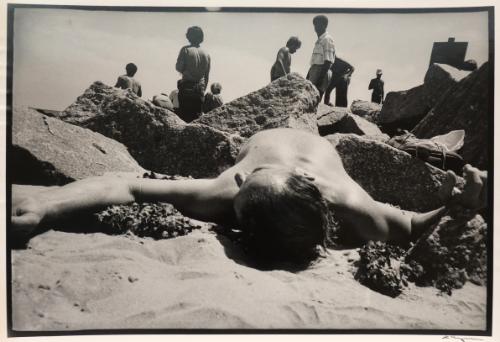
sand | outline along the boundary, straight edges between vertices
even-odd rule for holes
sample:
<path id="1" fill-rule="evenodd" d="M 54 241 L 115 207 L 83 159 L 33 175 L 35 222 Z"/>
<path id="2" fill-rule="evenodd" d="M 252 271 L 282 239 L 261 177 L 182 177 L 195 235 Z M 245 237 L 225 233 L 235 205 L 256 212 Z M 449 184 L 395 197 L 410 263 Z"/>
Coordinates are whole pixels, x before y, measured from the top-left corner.
<path id="1" fill-rule="evenodd" d="M 28 249 L 12 251 L 12 298 L 14 330 L 57 330 L 157 328 L 292 329 L 459 329 L 485 330 L 486 326 L 486 288 L 469 283 L 449 296 L 431 287 L 421 288 L 411 285 L 398 298 L 391 298 L 372 291 L 354 280 L 352 262 L 359 257 L 355 250 L 331 251 L 328 256 L 306 270 L 295 273 L 280 270 L 264 271 L 247 266 L 238 248 L 225 238 L 205 229 L 196 231 L 186 236 L 157 241 L 128 235 L 112 236 L 100 233 L 87 234 L 49 231 L 31 239 Z"/>

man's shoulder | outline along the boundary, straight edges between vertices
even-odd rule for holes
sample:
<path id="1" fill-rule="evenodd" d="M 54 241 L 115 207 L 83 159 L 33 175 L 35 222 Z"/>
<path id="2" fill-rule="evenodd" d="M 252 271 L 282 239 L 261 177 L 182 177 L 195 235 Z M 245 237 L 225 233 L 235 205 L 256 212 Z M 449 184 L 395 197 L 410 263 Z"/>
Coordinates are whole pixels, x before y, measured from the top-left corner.
<path id="1" fill-rule="evenodd" d="M 332 36 L 328 33 L 326 33 L 322 40 L 323 42 L 332 43 L 333 45 L 334 41 L 334 40 Z"/>

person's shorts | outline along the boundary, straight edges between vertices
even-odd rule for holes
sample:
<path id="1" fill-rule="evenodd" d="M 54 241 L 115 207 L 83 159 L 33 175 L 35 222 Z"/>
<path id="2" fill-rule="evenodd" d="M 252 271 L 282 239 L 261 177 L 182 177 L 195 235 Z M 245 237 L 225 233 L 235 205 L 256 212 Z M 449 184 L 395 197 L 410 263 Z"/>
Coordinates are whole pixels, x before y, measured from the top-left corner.
<path id="1" fill-rule="evenodd" d="M 332 74 L 331 70 L 328 70 L 327 74 L 326 74 L 320 82 L 319 78 L 321 77 L 321 72 L 323 68 L 323 65 L 319 65 L 313 64 L 310 68 L 308 74 L 308 80 L 310 80 L 314 85 L 319 84 L 318 90 L 322 92 L 324 92 L 327 88 L 331 80 Z"/>

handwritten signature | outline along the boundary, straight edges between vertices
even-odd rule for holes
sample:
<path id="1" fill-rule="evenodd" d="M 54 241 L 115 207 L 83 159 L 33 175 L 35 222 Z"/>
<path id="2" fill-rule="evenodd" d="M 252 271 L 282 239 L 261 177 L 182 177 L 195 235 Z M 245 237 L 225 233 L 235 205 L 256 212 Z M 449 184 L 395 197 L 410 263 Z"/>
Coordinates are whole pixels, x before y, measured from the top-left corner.
<path id="1" fill-rule="evenodd" d="M 482 341 L 482 339 L 481 338 L 467 337 L 461 337 L 453 336 L 447 335 L 449 336 L 445 336 L 441 339 L 451 339 L 458 340 L 462 342 L 471 341 L 475 340 L 478 341 Z"/>

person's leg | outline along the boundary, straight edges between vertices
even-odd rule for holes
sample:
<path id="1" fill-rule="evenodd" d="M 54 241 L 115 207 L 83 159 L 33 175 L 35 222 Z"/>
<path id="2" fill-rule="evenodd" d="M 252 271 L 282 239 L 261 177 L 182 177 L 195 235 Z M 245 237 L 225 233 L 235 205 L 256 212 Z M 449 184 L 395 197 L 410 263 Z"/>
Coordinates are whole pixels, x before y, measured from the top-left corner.
<path id="1" fill-rule="evenodd" d="M 347 107 L 348 103 L 347 98 L 347 92 L 348 82 L 344 80 L 342 80 L 338 82 L 336 89 L 336 100 L 335 105 L 338 107 Z"/>
<path id="2" fill-rule="evenodd" d="M 328 86 L 325 91 L 324 96 L 324 104 L 331 106 L 333 106 L 331 102 L 330 101 L 330 97 L 331 93 L 336 86 L 336 77 L 332 77 L 332 78 Z"/>

